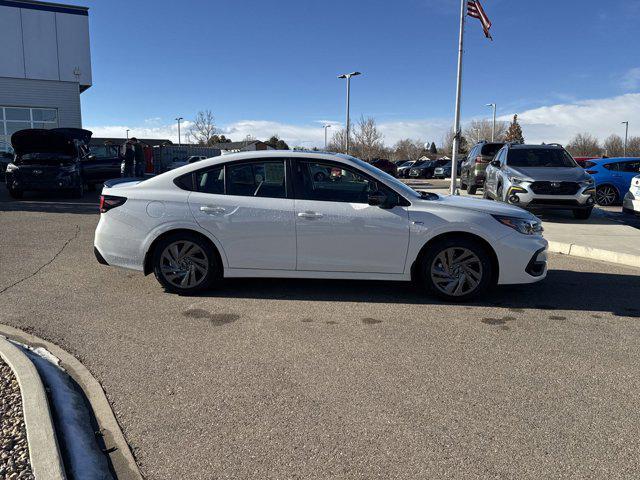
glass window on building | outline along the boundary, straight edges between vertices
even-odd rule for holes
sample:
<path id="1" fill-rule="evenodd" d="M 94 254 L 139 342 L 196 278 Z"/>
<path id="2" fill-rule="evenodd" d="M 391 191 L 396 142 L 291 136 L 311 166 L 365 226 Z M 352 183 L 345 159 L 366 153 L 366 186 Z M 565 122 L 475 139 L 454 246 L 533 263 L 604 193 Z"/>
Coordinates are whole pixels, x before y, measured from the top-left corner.
<path id="1" fill-rule="evenodd" d="M 48 129 L 58 127 L 58 113 L 56 109 L 48 108 L 7 107 L 0 106 L 0 142 L 5 142 L 10 144 L 12 134 L 20 130 L 32 128 L 41 128 Z"/>

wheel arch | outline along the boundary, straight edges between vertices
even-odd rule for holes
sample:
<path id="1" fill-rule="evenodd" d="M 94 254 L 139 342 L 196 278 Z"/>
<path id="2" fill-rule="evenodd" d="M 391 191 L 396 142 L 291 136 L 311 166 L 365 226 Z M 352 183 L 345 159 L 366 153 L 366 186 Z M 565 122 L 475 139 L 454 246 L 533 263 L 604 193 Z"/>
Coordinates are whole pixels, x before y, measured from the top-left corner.
<path id="1" fill-rule="evenodd" d="M 491 280 L 494 285 L 498 282 L 500 271 L 500 267 L 498 257 L 494 249 L 488 241 L 482 237 L 473 233 L 461 231 L 455 231 L 451 232 L 446 232 L 435 236 L 427 241 L 421 248 L 418 254 L 411 265 L 411 280 L 419 280 L 421 276 L 421 272 L 419 266 L 422 259 L 432 246 L 440 241 L 455 238 L 465 238 L 477 242 L 483 246 L 489 254 L 492 266 L 492 276 Z"/>
<path id="2" fill-rule="evenodd" d="M 156 247 L 161 240 L 169 236 L 179 233 L 185 233 L 197 236 L 210 246 L 211 250 L 216 257 L 222 271 L 224 270 L 224 265 L 220 251 L 214 242 L 206 235 L 196 230 L 187 228 L 175 228 L 163 232 L 152 241 L 144 256 L 143 269 L 144 275 L 148 275 L 153 272 L 153 259 Z"/>

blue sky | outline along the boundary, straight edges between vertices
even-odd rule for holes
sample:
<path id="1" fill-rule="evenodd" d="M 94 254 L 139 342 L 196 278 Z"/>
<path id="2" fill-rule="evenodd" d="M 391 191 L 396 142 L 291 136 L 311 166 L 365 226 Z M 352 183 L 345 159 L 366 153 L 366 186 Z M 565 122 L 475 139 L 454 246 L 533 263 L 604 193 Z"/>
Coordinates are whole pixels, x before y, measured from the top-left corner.
<path id="1" fill-rule="evenodd" d="M 127 127 L 140 137 L 153 135 L 175 137 L 174 117 L 193 118 L 198 110 L 211 109 L 221 130 L 238 139 L 250 134 L 259 138 L 276 132 L 291 143 L 309 146 L 321 144 L 323 122 L 344 122 L 344 81 L 335 79 L 337 74 L 358 69 L 365 74 L 352 82 L 352 117 L 375 116 L 389 144 L 404 136 L 439 141 L 453 118 L 459 1 L 455 0 L 326 0 L 322 2 L 237 0 L 199 1 L 101 1 L 72 2 L 90 7 L 90 27 L 94 86 L 82 95 L 84 124 L 99 134 L 122 135 Z M 540 0 L 532 2 L 508 0 L 483 0 L 484 7 L 493 22 L 493 43 L 484 39 L 479 21 L 468 18 L 462 116 L 467 120 L 489 115 L 485 103 L 497 102 L 499 115 L 520 114 L 525 132 L 533 140 L 564 141 L 577 131 L 588 131 L 602 137 L 619 130 L 619 121 L 629 120 L 640 128 L 640 59 L 639 51 L 640 0 Z"/>

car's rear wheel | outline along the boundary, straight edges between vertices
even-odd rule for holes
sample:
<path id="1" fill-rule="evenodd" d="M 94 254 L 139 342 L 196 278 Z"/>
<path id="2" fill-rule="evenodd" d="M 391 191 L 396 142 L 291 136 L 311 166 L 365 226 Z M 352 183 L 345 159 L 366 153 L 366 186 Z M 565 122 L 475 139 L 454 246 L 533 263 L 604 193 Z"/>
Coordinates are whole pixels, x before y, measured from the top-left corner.
<path id="1" fill-rule="evenodd" d="M 460 188 L 464 190 L 468 189 L 467 188 L 467 183 L 464 181 L 462 175 L 460 178 Z"/>
<path id="2" fill-rule="evenodd" d="M 589 208 L 587 209 L 574 209 L 573 212 L 574 218 L 581 220 L 585 220 L 589 218 L 590 218 L 593 208 Z"/>
<path id="3" fill-rule="evenodd" d="M 616 188 L 611 185 L 601 185 L 596 188 L 596 201 L 599 205 L 604 206 L 608 206 L 613 205 L 619 202 L 619 196 Z"/>
<path id="4" fill-rule="evenodd" d="M 476 297 L 484 292 L 492 284 L 492 265 L 490 254 L 482 244 L 469 238 L 460 237 L 446 239 L 431 246 L 422 259 L 422 275 L 427 288 L 437 296 L 448 301 L 465 301 Z"/>
<path id="5" fill-rule="evenodd" d="M 475 195 L 477 191 L 477 186 L 469 184 L 467 187 L 467 193 L 470 195 Z"/>
<path id="6" fill-rule="evenodd" d="M 154 275 L 166 291 L 183 295 L 192 295 L 208 288 L 216 277 L 218 279 L 220 267 L 217 258 L 206 241 L 196 235 L 187 233 L 179 233 L 160 240 L 154 249 L 153 264 Z"/>

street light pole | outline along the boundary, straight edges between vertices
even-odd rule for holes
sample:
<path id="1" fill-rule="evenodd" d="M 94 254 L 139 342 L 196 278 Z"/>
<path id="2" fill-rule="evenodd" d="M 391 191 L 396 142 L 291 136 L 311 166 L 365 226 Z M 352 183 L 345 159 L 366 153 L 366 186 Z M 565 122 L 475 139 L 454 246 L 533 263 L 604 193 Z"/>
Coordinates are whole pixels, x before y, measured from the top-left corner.
<path id="1" fill-rule="evenodd" d="M 460 20 L 459 41 L 458 56 L 457 75 L 456 100 L 454 126 L 454 134 L 452 150 L 452 157 L 451 180 L 450 191 L 451 195 L 457 194 L 457 170 L 458 152 L 461 134 L 461 129 L 460 125 L 462 82 L 464 43 L 465 13 L 465 8 L 467 4 L 466 0 L 461 0 L 460 13 Z"/>
<path id="2" fill-rule="evenodd" d="M 129 133 L 130 129 L 126 129 L 126 138 L 128 141 L 129 137 Z"/>
<path id="3" fill-rule="evenodd" d="M 325 152 L 327 149 L 327 129 L 331 127 L 332 126 L 328 124 L 323 126 L 324 130 L 324 146 Z"/>
<path id="4" fill-rule="evenodd" d="M 625 135 L 623 152 L 623 156 L 625 157 L 627 156 L 627 152 L 628 134 L 629 123 L 628 121 L 624 121 L 620 123 L 623 124 L 625 124 Z"/>
<path id="5" fill-rule="evenodd" d="M 181 122 L 183 119 L 183 117 L 178 117 L 174 120 L 176 120 L 178 124 L 178 143 L 180 147 L 181 145 L 181 132 L 180 128 Z"/>
<path id="6" fill-rule="evenodd" d="M 347 79 L 346 108 L 346 154 L 350 153 L 349 152 L 350 136 L 350 81 L 351 77 L 361 75 L 361 72 L 356 71 L 348 74 L 343 74 L 338 76 L 339 79 Z"/>
<path id="7" fill-rule="evenodd" d="M 496 121 L 496 104 L 494 103 L 490 103 L 485 106 L 492 107 L 493 111 L 493 115 L 492 132 L 491 141 L 493 142 L 495 141 Z"/>

